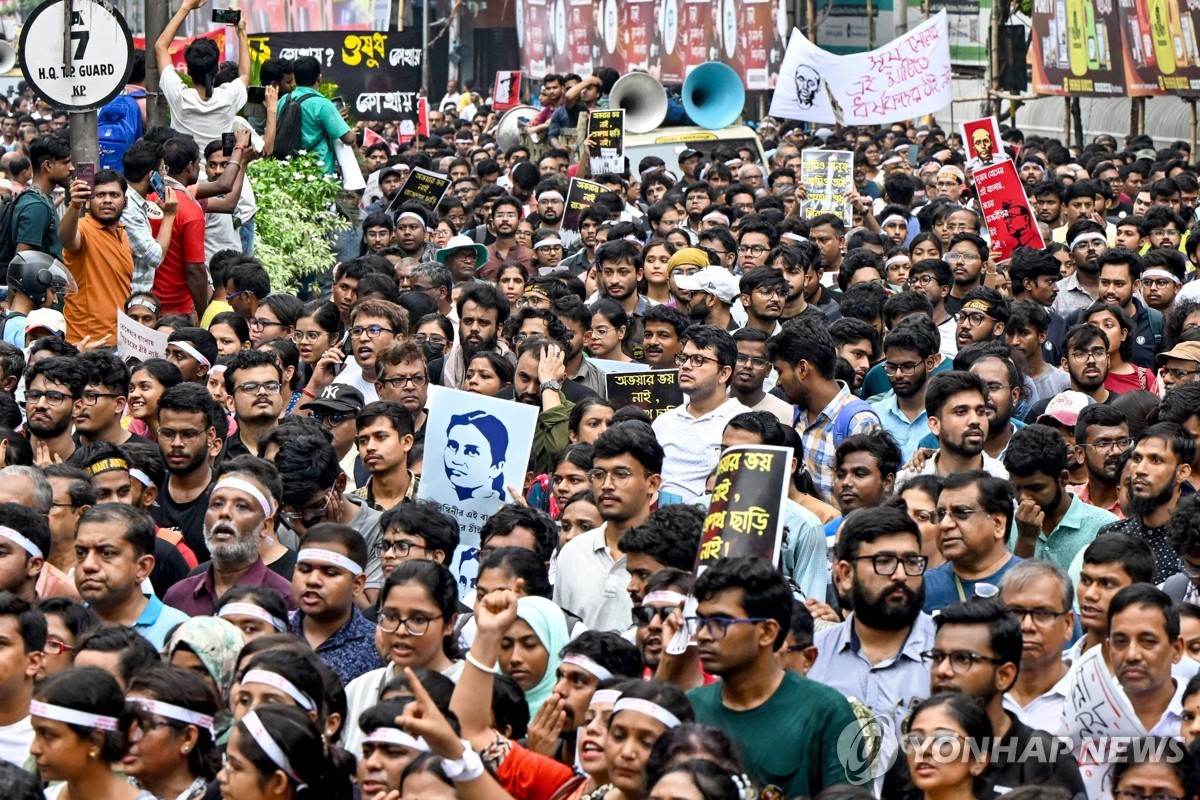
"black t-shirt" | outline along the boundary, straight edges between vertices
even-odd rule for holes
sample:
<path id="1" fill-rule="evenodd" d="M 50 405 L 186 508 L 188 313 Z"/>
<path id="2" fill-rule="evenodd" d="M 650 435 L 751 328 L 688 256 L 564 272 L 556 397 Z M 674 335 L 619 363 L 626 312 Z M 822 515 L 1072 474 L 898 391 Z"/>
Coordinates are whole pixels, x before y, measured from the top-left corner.
<path id="1" fill-rule="evenodd" d="M 155 537 L 155 565 L 150 576 L 151 583 L 157 596 L 161 598 L 167 590 L 189 574 L 189 567 L 183 556 L 176 547 L 166 540 Z"/>
<path id="2" fill-rule="evenodd" d="M 198 561 L 207 561 L 210 557 L 204 538 L 204 519 L 213 485 L 212 483 L 193 501 L 183 504 L 176 503 L 171 496 L 168 481 L 158 496 L 156 505 L 152 506 L 150 513 L 153 519 L 162 527 L 177 530 L 183 535 L 184 541 L 194 552 Z"/>

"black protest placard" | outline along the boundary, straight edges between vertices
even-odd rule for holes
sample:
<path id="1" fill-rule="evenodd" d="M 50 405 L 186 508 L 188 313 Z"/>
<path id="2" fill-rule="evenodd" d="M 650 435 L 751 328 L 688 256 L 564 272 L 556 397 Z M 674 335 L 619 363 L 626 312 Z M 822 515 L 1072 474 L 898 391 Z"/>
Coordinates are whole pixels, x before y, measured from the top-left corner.
<path id="1" fill-rule="evenodd" d="M 678 381 L 678 370 L 653 370 L 623 373 L 606 373 L 607 397 L 615 408 L 633 405 L 645 411 L 652 420 L 669 410 L 683 404 L 684 400 L 683 393 Z"/>
<path id="2" fill-rule="evenodd" d="M 610 108 L 590 112 L 588 123 L 588 139 L 592 142 L 589 153 L 590 161 L 589 166 L 591 174 L 596 175 L 604 173 L 624 173 L 624 110 L 620 108 Z"/>
<path id="3" fill-rule="evenodd" d="M 840 214 L 847 228 L 852 225 L 852 215 L 848 195 L 854 191 L 853 174 L 853 153 L 848 151 L 833 151 L 806 149 L 802 151 L 801 179 L 807 191 L 807 197 L 801 204 L 802 213 L 807 220 L 825 213 Z"/>
<path id="4" fill-rule="evenodd" d="M 408 200 L 416 200 L 432 210 L 436 208 L 450 185 L 451 181 L 446 175 L 429 171 L 415 166 L 410 172 L 405 182 L 392 202 L 396 207 Z"/>
<path id="5" fill-rule="evenodd" d="M 588 180 L 577 178 L 572 178 L 569 185 L 568 194 L 561 228 L 565 230 L 578 231 L 580 216 L 584 210 L 594 205 L 599 195 L 610 190 L 605 186 Z"/>
<path id="6" fill-rule="evenodd" d="M 758 445 L 733 446 L 724 452 L 718 463 L 718 472 L 707 515 L 703 526 L 701 543 L 696 562 L 697 573 L 720 560 L 731 557 L 754 556 L 778 563 L 784 524 L 784 511 L 791 465 L 792 451 L 786 448 Z"/>

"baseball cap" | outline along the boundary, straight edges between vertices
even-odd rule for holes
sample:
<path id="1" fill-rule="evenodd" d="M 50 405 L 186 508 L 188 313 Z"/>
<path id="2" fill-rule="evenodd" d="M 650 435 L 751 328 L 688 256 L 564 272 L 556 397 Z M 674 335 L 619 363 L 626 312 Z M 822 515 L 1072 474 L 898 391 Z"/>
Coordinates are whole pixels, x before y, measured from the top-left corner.
<path id="1" fill-rule="evenodd" d="M 1173 358 L 1181 360 L 1200 362 L 1200 342 L 1188 341 L 1184 341 L 1176 344 L 1171 350 L 1158 354 L 1156 358 L 1157 362 L 1160 366 L 1164 365 L 1167 359 Z"/>
<path id="2" fill-rule="evenodd" d="M 1080 412 L 1089 405 L 1094 404 L 1092 398 L 1080 392 L 1068 390 L 1060 393 L 1051 400 L 1044 411 L 1036 420 L 1040 423 L 1049 419 L 1070 427 L 1076 426 Z"/>
<path id="3" fill-rule="evenodd" d="M 700 151 L 690 148 L 686 148 L 679 153 L 678 160 L 680 163 L 685 160 L 693 157 L 703 155 Z"/>
<path id="4" fill-rule="evenodd" d="M 314 410 L 347 413 L 356 413 L 364 407 L 365 401 L 361 391 L 347 384 L 334 384 L 329 385 L 322 390 L 315 399 L 309 400 L 304 407 L 310 410 Z"/>
<path id="5" fill-rule="evenodd" d="M 25 329 L 27 333 L 38 328 L 44 328 L 56 335 L 62 336 L 65 332 L 65 319 L 61 312 L 48 308 L 40 308 L 32 311 L 28 314 Z"/>
<path id="6" fill-rule="evenodd" d="M 1145 148 L 1136 152 L 1135 157 L 1136 160 L 1140 160 L 1145 159 L 1153 161 L 1157 161 L 1157 155 L 1156 151 L 1150 148 Z"/>
<path id="7" fill-rule="evenodd" d="M 731 304 L 740 294 L 739 280 L 728 269 L 718 266 L 709 266 L 692 275 L 677 275 L 674 280 L 679 289 L 686 291 L 699 291 L 714 295 L 724 303 Z"/>

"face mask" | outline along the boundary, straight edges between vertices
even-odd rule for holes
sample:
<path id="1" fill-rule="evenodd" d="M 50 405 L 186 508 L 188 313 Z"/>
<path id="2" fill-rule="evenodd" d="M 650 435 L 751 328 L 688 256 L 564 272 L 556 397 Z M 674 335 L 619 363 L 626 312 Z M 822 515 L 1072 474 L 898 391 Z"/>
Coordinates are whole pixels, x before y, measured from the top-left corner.
<path id="1" fill-rule="evenodd" d="M 440 345 L 429 342 L 425 342 L 421 347 L 425 355 L 427 362 L 440 357 L 444 356 L 444 347 Z"/>

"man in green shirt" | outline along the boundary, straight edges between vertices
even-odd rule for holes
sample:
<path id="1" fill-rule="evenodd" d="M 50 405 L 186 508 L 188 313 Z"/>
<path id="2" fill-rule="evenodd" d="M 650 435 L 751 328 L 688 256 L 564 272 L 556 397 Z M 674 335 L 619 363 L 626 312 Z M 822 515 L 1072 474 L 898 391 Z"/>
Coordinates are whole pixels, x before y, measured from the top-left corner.
<path id="1" fill-rule="evenodd" d="M 11 221 L 11 234 L 18 253 L 31 250 L 45 253 L 62 260 L 62 248 L 58 235 L 58 218 L 52 195 L 56 188 L 68 189 L 74 169 L 70 141 L 56 136 L 42 136 L 34 140 L 29 148 L 33 177 L 27 188 L 16 198 Z"/>
<path id="2" fill-rule="evenodd" d="M 293 65 L 296 88 L 278 101 L 277 113 L 282 118 L 284 103 L 304 101 L 300 107 L 301 124 L 300 149 L 315 153 L 323 163 L 326 173 L 333 174 L 337 168 L 337 161 L 333 148 L 333 140 L 340 140 L 354 150 L 356 158 L 360 158 L 355 134 L 345 121 L 332 101 L 320 95 L 317 89 L 321 82 L 320 63 L 310 55 L 295 59 Z M 310 100 L 303 98 L 314 95 Z"/>
<path id="3" fill-rule="evenodd" d="M 780 668 L 775 655 L 788 634 L 793 600 L 785 580 L 764 558 L 742 557 L 726 559 L 707 569 L 696 582 L 693 592 L 698 603 L 696 616 L 685 620 L 697 643 L 700 662 L 707 673 L 719 676 L 722 681 L 688 691 L 697 722 L 721 728 L 744 755 L 747 771 L 764 786 L 763 796 L 812 797 L 830 785 L 865 782 L 870 777 L 859 774 L 860 764 L 849 745 L 839 750 L 839 742 L 856 742 L 858 722 L 847 699 L 832 688 Z"/>

